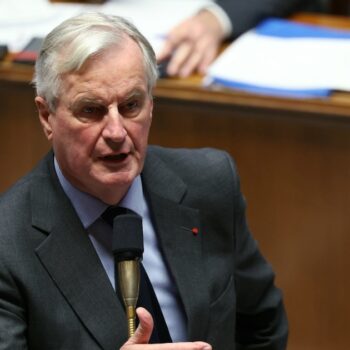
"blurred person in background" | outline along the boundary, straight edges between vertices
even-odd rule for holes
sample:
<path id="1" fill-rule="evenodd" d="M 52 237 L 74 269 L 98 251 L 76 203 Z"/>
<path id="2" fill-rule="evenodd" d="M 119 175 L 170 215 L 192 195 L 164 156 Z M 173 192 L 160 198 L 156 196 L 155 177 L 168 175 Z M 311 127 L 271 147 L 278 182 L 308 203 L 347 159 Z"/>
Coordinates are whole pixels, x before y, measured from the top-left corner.
<path id="1" fill-rule="evenodd" d="M 254 27 L 261 21 L 270 17 L 287 17 L 296 12 L 303 11 L 321 11 L 324 0 L 217 0 L 204 8 L 196 14 L 180 23 L 169 32 L 168 36 L 163 48 L 159 53 L 157 58 L 159 62 L 168 61 L 166 72 L 169 76 L 176 76 L 185 77 L 196 72 L 204 74 L 209 66 L 218 54 L 219 49 L 223 42 L 232 40 L 248 30 Z"/>

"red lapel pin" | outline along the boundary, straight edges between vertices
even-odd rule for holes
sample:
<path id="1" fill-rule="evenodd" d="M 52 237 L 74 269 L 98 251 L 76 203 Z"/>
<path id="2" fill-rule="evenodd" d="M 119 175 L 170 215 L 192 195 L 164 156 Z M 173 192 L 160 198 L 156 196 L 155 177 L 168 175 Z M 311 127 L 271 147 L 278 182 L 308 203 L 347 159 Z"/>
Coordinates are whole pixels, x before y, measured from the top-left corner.
<path id="1" fill-rule="evenodd" d="M 193 227 L 191 230 L 194 235 L 198 235 L 199 231 L 200 230 L 196 227 Z"/>
<path id="2" fill-rule="evenodd" d="M 194 227 L 190 229 L 191 228 L 183 227 L 182 227 L 184 230 L 192 232 L 193 235 L 196 236 L 199 234 L 199 230 L 198 227 Z"/>

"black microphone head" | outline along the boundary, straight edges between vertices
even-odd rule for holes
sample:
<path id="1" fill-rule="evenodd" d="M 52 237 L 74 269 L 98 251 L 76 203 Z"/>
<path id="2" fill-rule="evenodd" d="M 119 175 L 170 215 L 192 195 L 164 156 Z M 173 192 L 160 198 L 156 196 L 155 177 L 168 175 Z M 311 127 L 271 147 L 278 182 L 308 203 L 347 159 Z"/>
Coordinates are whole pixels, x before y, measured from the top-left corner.
<path id="1" fill-rule="evenodd" d="M 143 243 L 143 238 L 142 217 L 134 213 L 126 213 L 128 214 L 119 215 L 114 218 L 113 225 L 113 233 L 112 250 L 116 261 L 120 261 L 137 259 L 141 259 L 144 250 Z"/>

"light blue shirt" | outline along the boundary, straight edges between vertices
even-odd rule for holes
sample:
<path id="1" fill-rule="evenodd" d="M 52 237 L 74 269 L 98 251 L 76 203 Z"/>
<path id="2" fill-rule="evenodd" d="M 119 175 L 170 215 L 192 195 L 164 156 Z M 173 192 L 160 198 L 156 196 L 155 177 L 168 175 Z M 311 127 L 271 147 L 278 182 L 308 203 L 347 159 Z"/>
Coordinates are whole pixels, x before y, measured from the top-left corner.
<path id="1" fill-rule="evenodd" d="M 171 337 L 174 342 L 187 341 L 187 326 L 185 316 L 180 305 L 178 292 L 174 282 L 167 268 L 160 250 L 158 242 L 153 225 L 150 218 L 150 214 L 148 205 L 144 196 L 141 177 L 137 175 L 125 196 L 118 205 L 132 210 L 142 217 L 144 244 L 143 264 L 151 281 L 168 326 Z M 115 290 L 114 265 L 114 261 L 111 249 L 112 243 L 112 228 L 101 218 L 101 214 L 105 211 L 108 205 L 96 198 L 86 193 L 79 190 L 70 183 L 63 175 L 55 158 L 55 169 L 62 187 L 72 204 L 85 229 L 86 229 L 104 268 L 113 287 Z"/>

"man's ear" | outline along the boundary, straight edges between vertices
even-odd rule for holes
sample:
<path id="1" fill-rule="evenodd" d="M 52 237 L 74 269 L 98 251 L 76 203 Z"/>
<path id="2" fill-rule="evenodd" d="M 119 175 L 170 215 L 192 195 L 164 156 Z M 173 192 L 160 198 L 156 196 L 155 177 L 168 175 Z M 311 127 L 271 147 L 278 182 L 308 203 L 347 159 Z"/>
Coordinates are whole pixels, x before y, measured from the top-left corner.
<path id="1" fill-rule="evenodd" d="M 35 101 L 39 115 L 39 119 L 42 126 L 44 132 L 48 140 L 51 141 L 52 137 L 52 130 L 50 118 L 51 114 L 49 107 L 45 99 L 40 96 L 35 97 Z"/>

